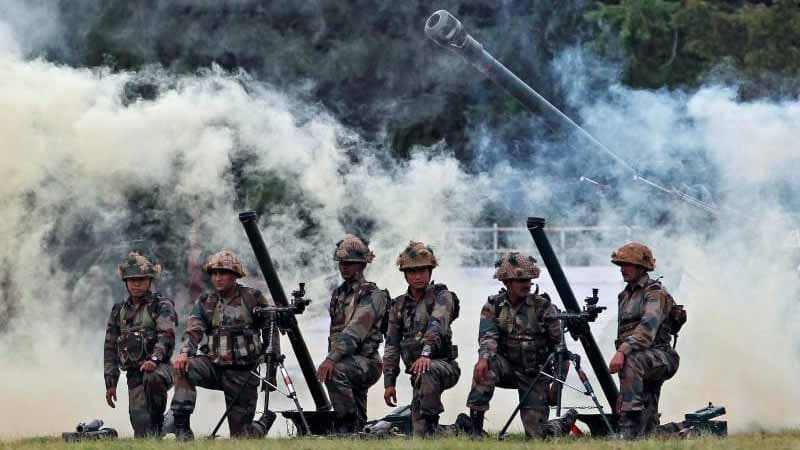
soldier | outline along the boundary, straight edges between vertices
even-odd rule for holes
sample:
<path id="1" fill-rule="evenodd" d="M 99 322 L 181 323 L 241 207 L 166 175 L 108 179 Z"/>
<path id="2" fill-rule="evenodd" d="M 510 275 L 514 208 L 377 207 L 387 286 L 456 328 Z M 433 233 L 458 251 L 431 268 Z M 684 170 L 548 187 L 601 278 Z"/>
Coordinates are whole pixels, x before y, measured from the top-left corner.
<path id="1" fill-rule="evenodd" d="M 533 257 L 517 252 L 504 254 L 497 262 L 494 278 L 500 280 L 505 286 L 498 295 L 490 297 L 482 309 L 479 330 L 479 358 L 474 368 L 472 388 L 468 396 L 467 405 L 470 409 L 473 437 L 482 437 L 484 417 L 496 387 L 517 388 L 521 403 L 526 392 L 533 389 L 521 405 L 520 412 L 526 436 L 531 437 L 545 437 L 548 432 L 549 403 L 554 403 L 558 385 L 549 378 L 541 376 L 533 382 L 540 370 L 553 374 L 554 364 L 544 365 L 549 355 L 555 351 L 561 339 L 560 321 L 556 318 L 559 311 L 550 301 L 546 294 L 531 293 L 531 280 L 538 277 L 540 272 Z"/>
<path id="2" fill-rule="evenodd" d="M 675 333 L 682 323 L 675 326 L 671 316 L 676 303 L 660 282 L 649 278 L 648 272 L 654 270 L 655 260 L 650 249 L 641 243 L 627 243 L 611 254 L 611 262 L 619 266 L 623 280 L 628 284 L 618 296 L 618 335 L 615 344 L 617 350 L 609 364 L 609 371 L 620 375 L 620 393 L 617 410 L 620 415 L 619 425 L 621 434 L 626 438 L 635 438 L 653 433 L 658 423 L 658 402 L 662 384 L 677 372 L 680 357 L 670 345 L 670 334 Z"/>
<path id="3" fill-rule="evenodd" d="M 253 422 L 257 401 L 259 380 L 251 373 L 263 360 L 263 346 L 261 330 L 269 325 L 253 315 L 253 308 L 258 305 L 273 306 L 259 290 L 239 285 L 236 280 L 245 276 L 244 268 L 237 255 L 229 250 L 222 250 L 209 258 L 203 269 L 209 274 L 214 290 L 201 295 L 195 303 L 186 324 L 186 330 L 180 353 L 174 362 L 175 392 L 171 406 L 173 412 L 177 439 L 182 440 L 192 440 L 193 435 L 190 425 L 190 417 L 195 407 L 197 386 L 224 392 L 226 405 L 229 409 L 227 419 L 231 437 L 247 437 L 263 435 L 269 428 L 276 415 L 267 410 L 257 422 Z M 275 327 L 269 343 L 272 347 L 269 351 L 280 353 L 278 331 Z M 204 355 L 197 355 L 198 347 L 204 336 L 208 335 L 208 348 Z"/>
<path id="4" fill-rule="evenodd" d="M 126 371 L 129 399 L 129 414 L 135 437 L 160 437 L 167 400 L 167 393 L 172 385 L 172 375 L 169 363 L 175 343 L 175 330 L 177 319 L 172 300 L 151 291 L 152 281 L 159 276 L 161 268 L 140 253 L 131 252 L 117 269 L 118 274 L 125 285 L 129 295 L 125 302 L 114 304 L 107 324 L 104 351 L 104 374 L 106 390 L 106 401 L 110 407 L 115 408 L 116 388 L 121 369 Z"/>
<path id="5" fill-rule="evenodd" d="M 384 400 L 388 406 L 396 406 L 397 399 L 395 383 L 400 372 L 399 361 L 401 357 L 411 378 L 413 389 L 411 410 L 413 430 L 416 436 L 433 436 L 437 430 L 439 416 L 444 410 L 441 400 L 442 392 L 454 386 L 460 377 L 460 369 L 456 361 L 457 349 L 452 344 L 451 322 L 458 317 L 459 303 L 457 296 L 444 285 L 431 283 L 432 271 L 437 265 L 437 260 L 432 249 L 421 242 L 411 241 L 396 260 L 409 286 L 406 293 L 392 300 L 390 307 L 383 362 L 385 391 Z"/>
<path id="6" fill-rule="evenodd" d="M 339 270 L 344 282 L 333 291 L 329 309 L 331 322 L 327 357 L 318 368 L 318 379 L 326 384 L 336 414 L 337 432 L 344 433 L 360 431 L 366 423 L 367 411 L 367 394 L 369 387 L 377 382 L 381 374 L 381 359 L 378 350 L 383 340 L 382 325 L 389 297 L 388 292 L 365 280 L 363 272 L 366 266 L 374 257 L 366 242 L 353 235 L 346 235 L 336 246 L 333 259 L 339 263 Z"/>

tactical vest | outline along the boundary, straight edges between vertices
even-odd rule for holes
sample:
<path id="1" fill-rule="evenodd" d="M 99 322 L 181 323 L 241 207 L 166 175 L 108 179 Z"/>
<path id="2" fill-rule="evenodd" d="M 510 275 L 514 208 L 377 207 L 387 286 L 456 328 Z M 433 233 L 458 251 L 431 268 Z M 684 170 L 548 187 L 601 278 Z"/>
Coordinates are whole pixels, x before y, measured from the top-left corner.
<path id="1" fill-rule="evenodd" d="M 211 329 L 208 335 L 208 355 L 215 364 L 225 366 L 237 366 L 258 364 L 262 359 L 262 349 L 261 330 L 256 327 L 251 310 L 257 305 L 257 300 L 249 287 L 239 287 L 239 296 L 232 299 L 228 304 L 215 292 L 211 293 L 204 303 L 206 312 L 211 318 Z M 234 300 L 239 304 L 233 305 Z"/>
<path id="2" fill-rule="evenodd" d="M 445 284 L 434 284 L 431 289 L 426 289 L 424 296 L 418 304 L 406 294 L 398 297 L 396 304 L 392 308 L 401 326 L 400 354 L 407 368 L 419 358 L 424 346 L 424 335 L 427 330 L 437 297 L 443 292 L 448 290 Z M 441 359 L 452 360 L 457 358 L 458 354 L 457 346 L 452 345 L 452 330 L 450 325 L 457 319 L 460 311 L 460 302 L 455 293 L 450 292 L 453 298 L 452 316 L 442 339 L 440 348 L 435 349 L 431 355 L 431 359 Z"/>
<path id="3" fill-rule="evenodd" d="M 128 321 L 129 305 L 129 301 L 122 302 L 119 315 L 120 334 L 117 340 L 117 350 L 121 370 L 138 370 L 141 363 L 151 355 L 157 341 L 156 318 L 159 314 L 158 307 L 162 297 L 158 294 L 153 294 L 149 302 L 138 308 L 135 315 Z"/>
<path id="4" fill-rule="evenodd" d="M 340 298 L 342 294 L 340 286 L 334 290 L 329 305 L 329 312 L 331 320 L 330 331 L 328 342 L 328 351 L 330 351 L 332 344 L 349 324 L 361 300 L 379 290 L 378 286 L 374 283 L 365 281 L 361 283 L 358 291 L 353 298 L 352 304 L 341 303 Z M 386 327 L 385 320 L 385 310 L 380 312 L 378 318 L 367 336 L 353 354 L 369 357 L 379 357 L 378 350 L 382 342 Z M 384 290 L 388 300 L 389 296 L 388 291 Z M 388 305 L 384 306 L 388 309 Z M 350 307 L 349 311 L 346 309 Z"/>
<path id="5" fill-rule="evenodd" d="M 659 291 L 663 292 L 667 299 L 659 328 L 656 333 L 651 347 L 663 350 L 669 350 L 672 348 L 670 344 L 672 334 L 676 334 L 678 330 L 685 320 L 685 312 L 683 315 L 683 322 L 673 324 L 673 309 L 677 312 L 684 312 L 682 305 L 676 305 L 674 300 L 670 294 L 665 290 L 659 281 L 655 280 L 649 279 L 644 287 L 634 293 L 629 301 L 631 307 L 625 309 L 620 311 L 618 319 L 618 336 L 615 346 L 618 347 L 639 325 L 642 319 L 645 300 L 647 293 Z M 620 301 L 626 293 L 624 291 L 620 296 Z"/>
<path id="6" fill-rule="evenodd" d="M 522 368 L 528 372 L 539 371 L 553 349 L 549 337 L 548 330 L 544 323 L 544 316 L 550 306 L 550 300 L 545 296 L 532 294 L 514 309 L 507 299 L 507 294 L 503 293 L 489 298 L 489 303 L 495 306 L 495 316 L 499 332 L 498 350 L 511 364 Z M 517 324 L 517 318 L 520 310 L 524 310 L 523 323 Z"/>

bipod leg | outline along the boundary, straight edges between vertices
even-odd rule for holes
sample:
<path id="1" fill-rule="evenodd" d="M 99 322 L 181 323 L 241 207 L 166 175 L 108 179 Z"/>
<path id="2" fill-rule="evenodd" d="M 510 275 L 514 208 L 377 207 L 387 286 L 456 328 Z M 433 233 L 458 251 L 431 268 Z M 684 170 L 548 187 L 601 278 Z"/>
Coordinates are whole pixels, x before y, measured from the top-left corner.
<path id="1" fill-rule="evenodd" d="M 534 378 L 529 388 L 520 400 L 520 401 L 503 427 L 498 435 L 498 440 L 503 440 L 507 434 L 507 430 L 521 408 L 522 404 L 526 401 L 528 397 L 535 388 L 536 382 L 543 373 L 541 369 L 538 374 Z M 545 362 L 542 366 L 542 368 L 546 367 L 553 359 L 556 353 L 551 353 Z"/>
<path id="2" fill-rule="evenodd" d="M 592 400 L 596 407 L 609 431 L 609 436 L 612 436 L 615 432 L 611 424 L 605 414 L 602 406 L 597 398 L 585 372 L 581 369 L 578 362 L 576 365 L 576 370 L 580 379 L 583 384 L 586 391 L 585 394 L 590 396 Z"/>
<path id="3" fill-rule="evenodd" d="M 300 417 L 305 430 L 306 435 L 311 435 L 311 430 L 301 406 L 295 389 L 292 381 L 284 366 L 281 357 L 278 361 L 278 368 L 280 371 L 286 385 L 288 393 L 287 397 L 291 398 L 293 401 Z"/>
<path id="4" fill-rule="evenodd" d="M 228 416 L 232 408 L 236 404 L 247 387 L 249 383 L 245 382 L 242 386 L 237 394 L 231 403 L 227 405 L 226 409 L 209 436 L 208 435 L 208 439 L 212 440 L 216 438 L 216 434 L 221 426 L 223 422 Z"/>

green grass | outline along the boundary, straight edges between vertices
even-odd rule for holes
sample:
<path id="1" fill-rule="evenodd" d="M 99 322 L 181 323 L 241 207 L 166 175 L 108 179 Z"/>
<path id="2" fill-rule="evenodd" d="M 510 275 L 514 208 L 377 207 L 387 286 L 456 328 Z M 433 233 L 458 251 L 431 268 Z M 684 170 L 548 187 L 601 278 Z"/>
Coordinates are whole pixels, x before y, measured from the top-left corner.
<path id="1" fill-rule="evenodd" d="M 710 437 L 687 440 L 654 440 L 631 442 L 584 439 L 564 439 L 545 442 L 535 441 L 525 441 L 517 437 L 501 442 L 491 438 L 477 442 L 455 438 L 435 440 L 401 439 L 379 440 L 353 440 L 316 438 L 304 439 L 270 439 L 258 441 L 202 440 L 186 443 L 179 443 L 172 440 L 159 441 L 123 439 L 112 441 L 99 441 L 74 444 L 66 444 L 58 438 L 34 438 L 10 441 L 0 441 L 0 449 L 33 449 L 72 450 L 95 449 L 99 450 L 198 449 L 206 450 L 217 449 L 228 449 L 259 450 L 263 449 L 298 450 L 370 450 L 378 448 L 382 450 L 472 450 L 563 449 L 571 450 L 598 449 L 626 449 L 645 450 L 668 449 L 753 450 L 800 449 L 800 430 L 780 433 L 761 433 L 739 434 L 722 439 Z"/>

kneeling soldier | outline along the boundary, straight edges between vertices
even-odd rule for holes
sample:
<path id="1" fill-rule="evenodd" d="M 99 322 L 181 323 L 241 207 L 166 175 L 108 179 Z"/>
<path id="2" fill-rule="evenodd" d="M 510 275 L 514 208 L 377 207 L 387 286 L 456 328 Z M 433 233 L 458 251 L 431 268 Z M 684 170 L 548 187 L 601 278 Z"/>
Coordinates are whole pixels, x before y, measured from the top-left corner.
<path id="1" fill-rule="evenodd" d="M 196 387 L 224 391 L 226 405 L 230 410 L 227 417 L 231 437 L 247 437 L 262 434 L 267 426 L 252 426 L 257 403 L 259 380 L 251 373 L 263 360 L 261 331 L 267 325 L 252 314 L 256 305 L 273 306 L 259 290 L 242 286 L 235 281 L 246 274 L 237 255 L 229 250 L 223 250 L 210 257 L 204 268 L 210 276 L 215 291 L 203 293 L 197 300 L 187 321 L 185 337 L 180 354 L 174 362 L 175 392 L 171 406 L 173 412 L 177 438 L 182 441 L 194 438 L 190 426 L 190 416 L 194 410 L 197 396 Z M 197 347 L 205 335 L 208 335 L 208 350 L 206 355 L 196 355 Z M 272 351 L 280 354 L 276 327 L 271 338 Z M 275 415 L 271 411 L 267 411 L 258 421 L 270 424 Z"/>
<path id="2" fill-rule="evenodd" d="M 360 432 L 365 425 L 367 416 L 367 392 L 380 378 L 381 372 L 380 345 L 383 341 L 382 325 L 388 301 L 388 293 L 363 277 L 366 266 L 375 256 L 364 241 L 353 235 L 348 235 L 337 243 L 333 259 L 338 262 L 343 283 L 333 291 L 329 307 L 330 327 L 327 358 L 318 367 L 318 380 L 326 384 L 337 419 L 337 432 L 343 433 Z"/>
<path id="3" fill-rule="evenodd" d="M 152 281 L 160 274 L 160 265 L 152 263 L 140 253 L 131 252 L 118 268 L 118 272 L 130 296 L 124 301 L 113 306 L 106 330 L 104 356 L 104 372 L 107 403 L 114 409 L 116 398 L 116 388 L 121 368 L 126 371 L 129 397 L 129 414 L 135 437 L 160 437 L 167 400 L 167 393 L 172 385 L 172 373 L 169 362 L 174 347 L 177 318 L 172 300 L 151 292 Z"/>
<path id="4" fill-rule="evenodd" d="M 409 286 L 406 293 L 392 300 L 390 309 L 383 363 L 385 391 L 384 398 L 387 405 L 396 406 L 396 380 L 399 374 L 399 359 L 402 359 L 411 378 L 413 393 L 411 410 L 413 430 L 416 436 L 432 436 L 437 430 L 439 416 L 444 410 L 441 400 L 442 392 L 454 386 L 460 377 L 460 369 L 456 361 L 457 351 L 452 344 L 451 322 L 457 318 L 459 311 L 459 300 L 444 284 L 431 284 L 432 271 L 438 265 L 432 249 L 421 242 L 412 241 L 398 257 L 397 264 L 404 275 Z"/>
<path id="5" fill-rule="evenodd" d="M 531 293 L 531 280 L 539 276 L 540 271 L 534 258 L 521 253 L 513 252 L 503 255 L 496 265 L 495 278 L 503 282 L 505 286 L 498 295 L 490 297 L 482 309 L 479 330 L 479 358 L 474 368 L 472 388 L 467 400 L 473 427 L 473 436 L 480 437 L 483 433 L 484 416 L 496 387 L 518 389 L 520 400 L 532 388 L 519 411 L 527 437 L 545 437 L 550 404 L 558 387 L 547 377 L 539 376 L 534 385 L 533 382 L 540 370 L 553 374 L 554 364 L 543 366 L 550 354 L 556 350 L 561 338 L 560 322 L 557 318 L 558 310 L 545 294 Z"/>
<path id="6" fill-rule="evenodd" d="M 647 273 L 655 268 L 655 259 L 649 248 L 639 243 L 627 243 L 612 253 L 611 262 L 621 267 L 621 275 L 627 286 L 619 295 L 617 351 L 610 362 L 609 371 L 620 375 L 620 393 L 617 408 L 620 415 L 619 424 L 622 436 L 630 439 L 653 433 L 658 425 L 658 404 L 662 384 L 676 373 L 679 363 L 679 356 L 670 344 L 672 334 L 676 333 L 685 320 L 685 315 L 681 318 L 682 308 L 676 308 L 675 301 L 659 281 L 650 279 Z"/>

